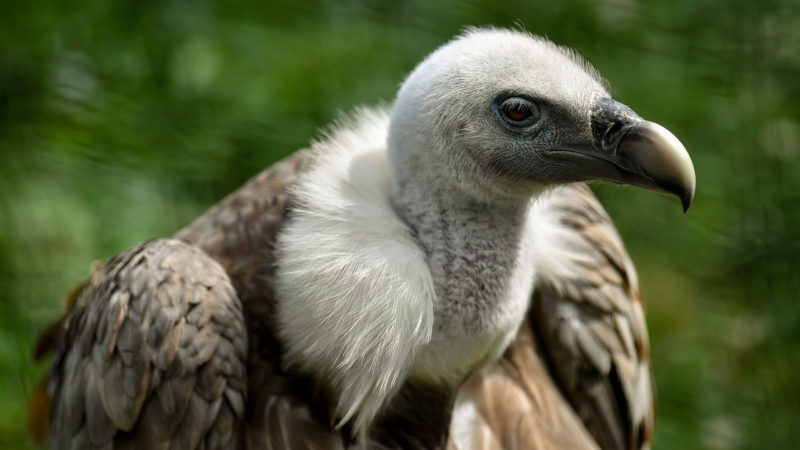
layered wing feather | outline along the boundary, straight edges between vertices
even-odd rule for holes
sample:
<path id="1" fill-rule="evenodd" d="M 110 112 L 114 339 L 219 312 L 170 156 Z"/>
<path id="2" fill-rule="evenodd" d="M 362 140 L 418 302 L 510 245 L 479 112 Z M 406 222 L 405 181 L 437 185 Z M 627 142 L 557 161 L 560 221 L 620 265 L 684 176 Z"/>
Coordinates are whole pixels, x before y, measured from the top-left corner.
<path id="1" fill-rule="evenodd" d="M 460 388 L 456 399 L 447 450 L 556 449 L 594 449 L 598 447 L 557 387 L 549 372 L 529 323 L 523 323 L 518 336 L 501 359 L 471 376 Z"/>
<path id="2" fill-rule="evenodd" d="M 246 403 L 246 338 L 241 306 L 226 274 L 217 263 L 197 249 L 177 240 L 157 240 L 144 243 L 115 257 L 97 269 L 92 279 L 80 292 L 62 322 L 62 335 L 57 345 L 48 389 L 52 404 L 53 434 L 53 448 L 102 448 L 123 447 L 156 449 L 179 448 L 223 448 L 237 446 Z"/>
<path id="3" fill-rule="evenodd" d="M 498 449 L 503 448 L 581 448 L 630 449 L 647 448 L 653 439 L 654 405 L 648 358 L 647 332 L 634 269 L 614 226 L 600 204 L 585 185 L 575 185 L 554 191 L 539 200 L 536 206 L 537 222 L 537 281 L 528 321 L 522 327 L 515 341 L 501 359 L 473 375 L 460 389 L 451 426 L 450 448 Z"/>
<path id="4" fill-rule="evenodd" d="M 176 234 L 176 237 L 196 245 L 219 262 L 230 276 L 244 308 L 249 341 L 248 364 L 248 393 L 247 416 L 244 429 L 244 447 L 251 449 L 329 449 L 344 448 L 341 432 L 331 430 L 326 392 L 317 392 L 313 381 L 284 372 L 281 366 L 282 350 L 275 333 L 275 295 L 274 290 L 275 264 L 274 243 L 292 207 L 292 186 L 307 167 L 313 153 L 309 150 L 302 150 L 276 163 L 253 178 Z"/>
<path id="5" fill-rule="evenodd" d="M 289 210 L 290 187 L 308 160 L 308 151 L 300 151 L 262 172 L 174 236 L 180 240 L 156 241 L 138 246 L 100 266 L 91 281 L 79 287 L 66 301 L 67 313 L 44 332 L 34 353 L 37 359 L 56 349 L 48 391 L 34 394 L 29 423 L 35 441 L 44 443 L 49 429 L 54 430 L 49 440 L 55 448 L 124 447 L 162 440 L 153 448 L 253 448 L 343 448 L 342 433 L 332 431 L 324 419 L 325 397 L 314 393 L 312 383 L 283 372 L 280 367 L 280 348 L 273 331 L 274 294 L 272 288 L 274 265 L 273 244 Z M 119 357 L 117 386 L 126 386 L 134 399 L 108 401 L 88 416 L 84 409 L 108 388 L 97 375 L 93 359 L 82 357 L 96 341 L 99 330 L 123 329 L 131 342 L 142 342 L 155 321 L 160 329 L 171 324 L 170 341 L 155 339 L 156 347 L 143 349 L 131 359 L 128 350 Z M 234 407 L 234 422 L 228 421 L 229 439 L 210 439 L 219 434 L 217 423 L 230 415 L 222 415 L 220 399 Z M 221 307 L 235 310 L 236 319 L 226 331 L 217 329 L 215 311 Z M 198 303 L 189 296 L 196 284 L 213 285 L 212 293 L 222 293 Z M 180 325 L 180 317 L 200 316 L 209 326 L 202 330 Z M 110 308 L 121 296 L 133 316 L 119 324 L 119 307 Z M 186 396 L 194 389 L 212 397 L 205 404 Z M 236 397 L 227 390 L 221 398 L 218 394 L 220 382 L 235 384 Z M 223 361 L 224 372 L 210 370 L 216 368 L 221 351 L 236 360 Z M 168 376 L 159 365 L 167 362 L 181 370 Z M 103 424 L 91 440 L 87 431 L 90 422 Z M 179 296 L 185 302 L 177 310 L 166 293 Z M 185 351 L 177 351 L 172 344 L 178 334 Z M 119 269 L 135 259 L 134 269 Z M 169 418 L 157 408 L 169 409 Z M 214 413 L 220 416 L 216 423 L 210 420 Z M 173 321 L 164 325 L 164 315 Z M 129 304 L 138 305 L 135 312 Z"/>
<path id="6" fill-rule="evenodd" d="M 559 386 L 587 428 L 603 449 L 627 449 L 648 447 L 652 439 L 654 423 L 654 403 L 647 332 L 635 270 L 609 217 L 588 188 L 579 185 L 556 191 L 539 206 L 552 227 L 541 236 L 550 243 L 541 247 L 549 249 L 539 255 L 540 272 L 530 313 L 533 327 Z"/>

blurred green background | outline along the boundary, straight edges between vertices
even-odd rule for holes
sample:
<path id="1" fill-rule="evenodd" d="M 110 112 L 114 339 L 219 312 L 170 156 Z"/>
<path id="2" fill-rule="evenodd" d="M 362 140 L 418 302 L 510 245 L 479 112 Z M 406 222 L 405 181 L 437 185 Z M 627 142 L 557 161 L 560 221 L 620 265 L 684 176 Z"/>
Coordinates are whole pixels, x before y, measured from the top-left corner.
<path id="1" fill-rule="evenodd" d="M 638 0 L 500 2 L 493 0 L 425 1 L 302 1 L 290 6 L 276 2 L 218 1 L 48 1 L 6 2 L 0 9 L 0 407 L 0 449 L 25 448 L 24 424 L 27 395 L 47 367 L 30 362 L 30 349 L 39 329 L 59 314 L 62 296 L 88 275 L 89 262 L 115 254 L 147 238 L 171 234 L 258 171 L 309 142 L 333 117 L 358 105 L 391 101 L 402 78 L 427 54 L 468 25 L 520 26 L 580 51 L 610 80 L 616 98 L 672 130 L 692 153 L 699 182 L 694 206 L 683 216 L 677 200 L 633 189 L 594 186 L 617 224 L 638 267 L 647 304 L 658 398 L 657 448 L 794 448 L 800 424 L 800 303 L 796 302 L 800 259 L 800 6 L 797 1 Z"/>

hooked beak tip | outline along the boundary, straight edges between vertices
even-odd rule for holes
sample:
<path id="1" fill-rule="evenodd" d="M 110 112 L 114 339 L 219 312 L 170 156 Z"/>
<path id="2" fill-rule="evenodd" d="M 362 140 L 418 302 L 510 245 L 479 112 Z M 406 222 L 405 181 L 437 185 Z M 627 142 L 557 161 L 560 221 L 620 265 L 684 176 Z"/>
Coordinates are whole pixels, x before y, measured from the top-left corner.
<path id="1" fill-rule="evenodd" d="M 654 122 L 642 121 L 632 126 L 621 140 L 617 149 L 617 155 L 631 163 L 633 169 L 652 181 L 653 185 L 649 186 L 645 185 L 641 187 L 676 195 L 681 201 L 684 212 L 688 211 L 693 201 L 696 183 L 696 177 L 692 161 L 683 145 L 672 133 L 662 126 Z"/>
<path id="2" fill-rule="evenodd" d="M 681 197 L 681 200 L 683 208 L 683 212 L 686 213 L 690 207 L 693 201 L 693 193 L 689 195 L 685 195 Z"/>

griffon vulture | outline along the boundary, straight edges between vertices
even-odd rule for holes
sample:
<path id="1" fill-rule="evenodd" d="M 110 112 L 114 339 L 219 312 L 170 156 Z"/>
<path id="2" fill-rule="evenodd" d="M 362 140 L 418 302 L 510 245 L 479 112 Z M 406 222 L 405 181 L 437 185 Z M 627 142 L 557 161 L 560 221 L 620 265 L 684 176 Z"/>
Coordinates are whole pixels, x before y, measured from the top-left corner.
<path id="1" fill-rule="evenodd" d="M 268 168 L 171 238 L 147 241 L 99 265 L 88 282 L 69 296 L 67 314 L 44 334 L 36 354 L 55 353 L 48 382 L 34 403 L 32 424 L 58 449 L 127 447 L 148 449 L 219 448 L 277 449 L 366 448 L 484 449 L 579 448 L 626 449 L 648 447 L 653 437 L 654 411 L 646 326 L 634 268 L 607 214 L 582 181 L 604 180 L 677 195 L 686 210 L 694 197 L 695 174 L 687 151 L 670 132 L 612 99 L 598 72 L 572 51 L 525 32 L 473 28 L 432 53 L 405 80 L 391 108 L 360 109 L 311 146 Z"/>

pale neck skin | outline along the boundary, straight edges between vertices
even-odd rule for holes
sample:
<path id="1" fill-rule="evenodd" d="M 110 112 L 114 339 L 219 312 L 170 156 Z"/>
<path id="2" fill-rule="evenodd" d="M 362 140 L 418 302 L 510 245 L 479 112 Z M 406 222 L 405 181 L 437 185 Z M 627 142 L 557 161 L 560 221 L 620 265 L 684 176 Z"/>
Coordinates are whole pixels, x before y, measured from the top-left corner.
<path id="1" fill-rule="evenodd" d="M 533 282 L 533 259 L 529 253 L 532 237 L 529 224 L 532 197 L 522 197 L 495 202 L 475 199 L 437 174 L 434 180 L 426 169 L 418 167 L 411 181 L 404 183 L 395 182 L 393 192 L 395 208 L 412 230 L 425 253 L 428 266 L 434 281 L 437 300 L 434 306 L 434 329 L 431 343 L 423 350 L 415 371 L 425 375 L 448 373 L 447 379 L 457 380 L 475 367 L 499 356 L 514 335 L 527 307 Z"/>

